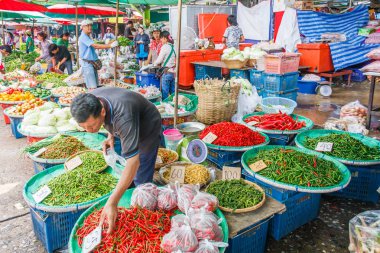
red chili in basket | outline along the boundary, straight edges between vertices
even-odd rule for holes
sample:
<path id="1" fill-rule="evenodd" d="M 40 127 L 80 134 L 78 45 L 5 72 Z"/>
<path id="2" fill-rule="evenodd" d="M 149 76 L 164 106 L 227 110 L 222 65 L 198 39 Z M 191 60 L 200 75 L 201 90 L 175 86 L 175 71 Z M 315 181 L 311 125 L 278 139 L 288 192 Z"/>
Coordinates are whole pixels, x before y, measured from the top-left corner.
<path id="1" fill-rule="evenodd" d="M 208 127 L 201 132 L 200 137 L 202 140 L 210 131 L 217 136 L 217 139 L 212 142 L 213 145 L 226 146 L 233 146 L 237 147 L 246 146 L 252 146 L 260 144 L 265 142 L 265 137 L 259 133 L 254 131 L 243 125 L 237 123 L 229 122 L 222 122 Z"/>
<path id="2" fill-rule="evenodd" d="M 160 247 L 161 240 L 164 235 L 170 231 L 171 224 L 170 217 L 172 214 L 171 212 L 153 211 L 148 210 L 137 207 L 130 209 L 119 207 L 116 223 L 116 229 L 110 234 L 107 233 L 105 227 L 103 227 L 101 244 L 92 252 L 96 253 L 111 252 L 136 253 L 140 252 L 149 253 L 156 253 L 163 252 Z M 85 219 L 82 227 L 77 230 L 76 234 L 79 246 L 81 246 L 85 237 L 99 225 L 100 217 L 102 209 L 95 211 Z"/>
<path id="3" fill-rule="evenodd" d="M 306 125 L 304 121 L 298 121 L 298 117 L 295 119 L 288 115 L 280 112 L 281 113 L 273 114 L 267 114 L 255 116 L 250 117 L 244 120 L 247 123 L 254 121 L 252 122 L 258 122 L 254 124 L 255 127 L 268 130 L 297 130 L 302 128 L 306 126 Z"/>

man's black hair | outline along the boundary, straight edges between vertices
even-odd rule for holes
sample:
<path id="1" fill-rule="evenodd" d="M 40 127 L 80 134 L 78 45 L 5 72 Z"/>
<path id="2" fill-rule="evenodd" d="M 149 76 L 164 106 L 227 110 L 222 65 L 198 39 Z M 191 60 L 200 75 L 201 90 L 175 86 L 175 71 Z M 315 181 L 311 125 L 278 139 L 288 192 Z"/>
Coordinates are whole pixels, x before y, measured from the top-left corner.
<path id="1" fill-rule="evenodd" d="M 12 52 L 12 48 L 8 45 L 2 45 L 4 46 L 0 46 L 0 50 L 4 50 L 8 53 L 11 54 Z"/>
<path id="2" fill-rule="evenodd" d="M 133 21 L 129 20 L 127 23 L 127 25 L 132 24 L 133 26 Z"/>
<path id="3" fill-rule="evenodd" d="M 72 100 L 71 107 L 71 113 L 74 118 L 78 123 L 82 123 L 88 120 L 89 117 L 92 116 L 95 118 L 99 116 L 101 112 L 102 108 L 102 105 L 100 101 L 97 97 L 92 94 L 85 93 L 83 94 L 78 95 Z"/>
<path id="4" fill-rule="evenodd" d="M 54 51 L 59 47 L 55 44 L 50 44 L 48 48 L 49 54 L 52 58 L 54 56 L 53 51 Z"/>
<path id="5" fill-rule="evenodd" d="M 237 20 L 235 15 L 229 15 L 227 19 L 228 23 L 232 26 L 238 26 Z"/>

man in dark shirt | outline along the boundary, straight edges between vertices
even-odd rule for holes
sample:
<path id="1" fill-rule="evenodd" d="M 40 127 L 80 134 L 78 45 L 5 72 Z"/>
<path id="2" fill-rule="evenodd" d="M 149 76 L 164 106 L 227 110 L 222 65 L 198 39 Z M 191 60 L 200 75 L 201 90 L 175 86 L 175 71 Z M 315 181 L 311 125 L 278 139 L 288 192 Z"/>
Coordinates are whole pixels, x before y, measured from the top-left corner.
<path id="1" fill-rule="evenodd" d="M 109 224 L 108 233 L 113 231 L 117 214 L 117 204 L 126 190 L 131 186 L 133 181 L 135 186 L 145 183 L 153 181 L 154 168 L 160 141 L 161 123 L 161 116 L 155 105 L 150 102 L 139 94 L 122 88 L 107 87 L 94 90 L 90 93 L 79 95 L 73 99 L 71 106 L 71 112 L 75 120 L 88 132 L 98 132 L 102 124 L 109 133 L 107 140 L 103 144 L 103 152 L 106 152 L 107 148 L 113 148 L 115 136 L 119 137 L 121 141 L 123 155 L 127 160 L 125 168 L 119 181 L 114 191 L 107 202 L 103 211 L 101 224 L 107 216 Z"/>
<path id="2" fill-rule="evenodd" d="M 66 46 L 57 46 L 56 44 L 52 44 L 50 45 L 49 46 L 49 53 L 52 58 L 52 62 L 53 68 L 63 71 L 66 67 L 69 75 L 71 75 L 73 72 L 71 57 L 71 55 Z"/>
<path id="3" fill-rule="evenodd" d="M 124 32 L 124 37 L 129 38 L 127 39 L 133 40 L 133 36 L 131 28 L 132 30 L 133 26 L 133 23 L 130 19 L 127 23 L 127 25 Z"/>

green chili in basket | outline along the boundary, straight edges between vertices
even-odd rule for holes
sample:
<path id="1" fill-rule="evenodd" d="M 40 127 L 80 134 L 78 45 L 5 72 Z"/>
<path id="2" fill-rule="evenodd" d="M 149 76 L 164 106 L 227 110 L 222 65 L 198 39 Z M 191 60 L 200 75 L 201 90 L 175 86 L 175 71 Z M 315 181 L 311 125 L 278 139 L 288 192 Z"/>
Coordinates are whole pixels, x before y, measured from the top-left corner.
<path id="1" fill-rule="evenodd" d="M 248 165 L 249 165 L 261 160 L 268 166 L 266 168 L 258 172 L 258 174 L 276 181 L 299 186 L 312 187 L 325 187 L 337 185 L 343 180 L 343 175 L 333 162 L 319 158 L 316 156 L 307 154 L 291 149 L 276 148 L 269 150 L 260 150 L 255 157 L 248 159 Z"/>
<path id="2" fill-rule="evenodd" d="M 65 136 L 62 138 L 60 138 L 51 144 L 46 147 L 46 151 L 40 155 L 41 158 L 50 159 L 64 159 L 69 157 L 81 151 L 89 150 L 88 149 L 81 141 L 74 137 L 70 136 Z"/>
<path id="3" fill-rule="evenodd" d="M 98 152 L 86 152 L 79 155 L 82 161 L 82 164 L 75 169 L 78 169 L 85 168 L 86 170 L 95 172 L 107 165 L 105 160 L 103 154 Z"/>
<path id="4" fill-rule="evenodd" d="M 304 146 L 309 149 L 314 150 L 319 142 L 329 142 L 333 143 L 333 147 L 331 152 L 322 152 L 322 153 L 344 159 L 351 160 L 380 160 L 380 147 L 371 147 L 366 145 L 361 141 L 357 139 L 352 137 L 348 134 L 334 134 L 336 133 L 314 138 L 310 137 L 307 137 Z"/>

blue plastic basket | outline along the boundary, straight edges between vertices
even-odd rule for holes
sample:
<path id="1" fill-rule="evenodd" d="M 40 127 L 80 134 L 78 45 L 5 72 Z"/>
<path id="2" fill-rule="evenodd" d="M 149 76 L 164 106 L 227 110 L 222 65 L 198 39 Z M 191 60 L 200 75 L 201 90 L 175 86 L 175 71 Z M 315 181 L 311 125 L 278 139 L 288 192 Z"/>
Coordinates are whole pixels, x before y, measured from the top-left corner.
<path id="1" fill-rule="evenodd" d="M 297 88 L 297 85 L 299 74 L 298 72 L 290 72 L 292 73 L 287 73 L 282 75 L 276 74 L 271 74 L 265 73 L 263 74 L 264 84 L 264 89 L 270 92 L 277 92 L 293 90 L 293 89 Z"/>
<path id="2" fill-rule="evenodd" d="M 270 97 L 280 97 L 290 99 L 294 101 L 298 100 L 297 99 L 298 93 L 297 94 L 298 89 L 299 88 L 291 90 L 276 92 L 265 90 L 264 90 L 263 94 L 263 98 Z"/>
<path id="3" fill-rule="evenodd" d="M 32 208 L 30 210 L 33 226 L 34 232 L 37 237 L 42 243 L 48 253 L 51 253 L 56 250 L 66 246 L 68 244 L 70 233 L 76 222 L 80 216 L 86 209 L 81 210 L 72 212 L 56 213 L 46 212 Z"/>
<path id="4" fill-rule="evenodd" d="M 329 193 L 328 195 L 365 201 L 369 202 L 378 203 L 380 199 L 380 195 L 377 191 L 380 185 L 380 165 L 368 166 L 358 166 L 346 165 L 351 173 L 351 181 L 347 187 L 337 192 Z"/>
<path id="5" fill-rule="evenodd" d="M 351 75 L 351 81 L 356 82 L 361 82 L 366 80 L 367 79 L 363 72 L 360 70 L 356 68 L 348 68 L 353 71 Z M 343 77 L 346 82 L 348 79 L 348 75 L 344 75 Z"/>
<path id="6" fill-rule="evenodd" d="M 240 253 L 264 253 L 265 251 L 266 242 L 270 218 L 257 223 L 246 229 L 241 231 L 235 236 L 233 238 L 229 238 L 228 246 L 225 251 L 227 253 L 239 252 Z"/>
<path id="7" fill-rule="evenodd" d="M 40 172 L 49 168 L 58 165 L 56 164 L 41 163 L 39 162 L 33 161 L 33 163 L 34 173 L 37 174 Z"/>
<path id="8" fill-rule="evenodd" d="M 250 73 L 249 75 L 249 70 L 243 70 L 235 69 L 231 69 L 230 72 L 230 78 L 236 77 L 238 78 L 249 79 Z"/>
<path id="9" fill-rule="evenodd" d="M 135 73 L 136 77 L 136 83 L 139 87 L 150 86 L 152 85 L 158 87 L 156 88 L 160 88 L 160 79 L 157 78 L 155 74 L 150 74 L 139 72 L 137 72 Z"/>
<path id="10" fill-rule="evenodd" d="M 269 134 L 267 133 L 270 139 L 270 145 L 279 145 L 283 146 L 290 145 L 291 143 L 294 139 L 294 135 L 278 134 Z"/>
<path id="11" fill-rule="evenodd" d="M 12 132 L 12 135 L 17 139 L 25 137 L 25 136 L 21 134 L 18 130 L 18 125 L 22 122 L 23 118 L 19 118 L 9 117 L 10 119 L 10 124 Z"/>
<path id="12" fill-rule="evenodd" d="M 219 150 L 209 149 L 207 159 L 214 163 L 220 168 L 227 165 L 237 163 L 241 161 L 241 158 L 244 152 L 225 151 Z"/>
<path id="13" fill-rule="evenodd" d="M 286 206 L 286 211 L 280 214 L 276 214 L 270 222 L 269 227 L 269 233 L 275 240 L 279 240 L 300 227 L 318 217 L 320 206 L 321 194 L 297 193 L 297 194 L 287 200 L 288 201 L 283 202 Z"/>
<path id="14" fill-rule="evenodd" d="M 256 87 L 259 91 L 260 90 L 264 89 L 264 74 L 263 76 L 264 71 L 254 70 L 256 69 L 250 69 L 249 72 L 249 79 L 252 85 Z"/>
<path id="15" fill-rule="evenodd" d="M 221 68 L 216 67 L 206 66 L 197 64 L 193 64 L 195 65 L 195 80 L 199 80 L 209 78 L 216 78 L 221 79 L 222 77 L 222 72 Z"/>

